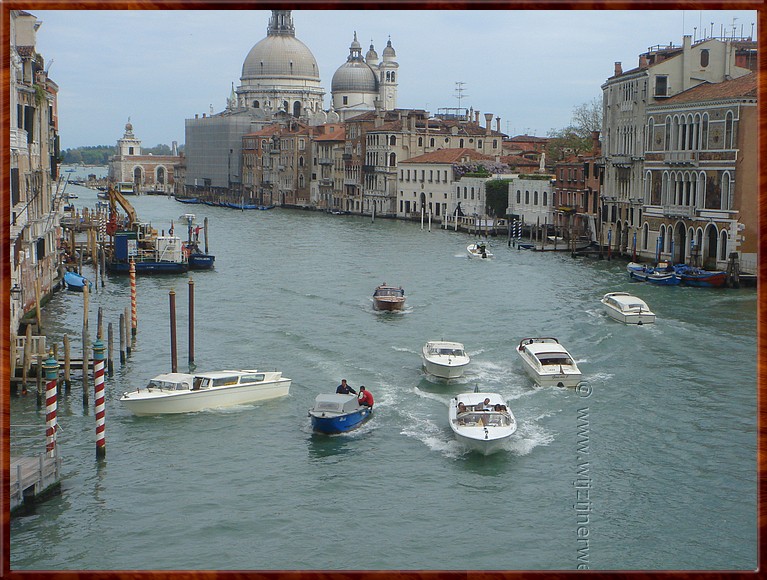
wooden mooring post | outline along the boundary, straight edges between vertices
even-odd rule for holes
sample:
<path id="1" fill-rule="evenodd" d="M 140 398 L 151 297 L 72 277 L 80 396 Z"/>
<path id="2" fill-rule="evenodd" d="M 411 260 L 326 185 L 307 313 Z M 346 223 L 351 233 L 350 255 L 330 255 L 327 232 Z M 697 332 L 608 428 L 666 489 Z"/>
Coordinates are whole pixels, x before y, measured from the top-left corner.
<path id="1" fill-rule="evenodd" d="M 83 355 L 82 364 L 82 374 L 83 396 L 83 407 L 87 410 L 89 399 L 88 389 L 89 379 L 89 369 L 90 365 L 89 358 L 89 348 L 87 331 L 87 327 L 84 326 L 82 332 Z"/>
<path id="2" fill-rule="evenodd" d="M 107 347 L 107 372 L 109 377 L 113 376 L 114 367 L 113 362 L 114 347 L 113 324 L 110 322 L 107 329 L 108 338 Z"/>
<path id="3" fill-rule="evenodd" d="M 63 340 L 64 350 L 64 374 L 65 392 L 69 393 L 71 389 L 71 385 L 70 366 L 71 362 L 70 351 L 70 343 L 68 335 L 64 334 Z"/>
<path id="4" fill-rule="evenodd" d="M 171 372 L 176 373 L 178 369 L 177 362 L 176 337 L 176 328 L 175 305 L 175 292 L 172 288 L 169 292 L 170 323 L 170 335 L 171 357 Z"/>
<path id="5" fill-rule="evenodd" d="M 124 366 L 126 362 L 125 339 L 125 320 L 124 313 L 121 313 L 119 319 L 119 337 L 120 359 L 121 366 Z"/>

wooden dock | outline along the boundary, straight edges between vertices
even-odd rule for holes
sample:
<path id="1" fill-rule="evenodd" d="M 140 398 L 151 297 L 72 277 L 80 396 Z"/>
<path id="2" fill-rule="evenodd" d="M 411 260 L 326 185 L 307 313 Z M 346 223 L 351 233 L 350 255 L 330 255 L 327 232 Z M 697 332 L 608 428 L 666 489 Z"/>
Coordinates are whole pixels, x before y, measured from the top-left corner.
<path id="1" fill-rule="evenodd" d="M 15 515 L 34 504 L 60 492 L 61 487 L 60 476 L 62 459 L 57 455 L 51 458 L 45 452 L 33 457 L 11 457 L 10 468 L 10 505 L 11 515 Z"/>

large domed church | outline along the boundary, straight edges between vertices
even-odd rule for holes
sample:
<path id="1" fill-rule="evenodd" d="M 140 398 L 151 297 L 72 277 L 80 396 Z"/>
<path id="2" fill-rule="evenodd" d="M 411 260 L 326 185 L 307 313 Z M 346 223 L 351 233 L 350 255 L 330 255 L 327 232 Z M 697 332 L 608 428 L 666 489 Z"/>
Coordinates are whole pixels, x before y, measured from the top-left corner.
<path id="1" fill-rule="evenodd" d="M 296 37 L 291 10 L 272 10 L 265 37 L 251 48 L 243 63 L 239 87 L 232 86 L 225 110 L 219 113 L 202 114 L 185 120 L 185 145 L 186 167 L 184 182 L 187 188 L 220 189 L 228 190 L 237 185 L 242 174 L 240 166 L 243 135 L 256 132 L 277 120 L 299 119 L 311 125 L 342 121 L 373 110 L 394 110 L 396 106 L 398 65 L 395 52 L 389 39 L 380 62 L 372 43 L 364 59 L 355 31 L 347 61 L 338 68 L 332 79 L 330 109 L 324 110 L 323 104 L 325 93 L 316 59 L 309 48 Z"/>

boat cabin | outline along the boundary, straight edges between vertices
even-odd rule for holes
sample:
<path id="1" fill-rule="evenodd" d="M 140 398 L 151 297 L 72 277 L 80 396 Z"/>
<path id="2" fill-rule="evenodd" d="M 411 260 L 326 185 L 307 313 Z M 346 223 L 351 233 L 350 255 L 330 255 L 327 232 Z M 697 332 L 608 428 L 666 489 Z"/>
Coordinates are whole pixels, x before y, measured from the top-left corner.
<path id="1" fill-rule="evenodd" d="M 387 286 L 380 286 L 376 288 L 375 293 L 374 293 L 376 297 L 404 297 L 404 291 L 402 288 L 398 288 Z"/>
<path id="2" fill-rule="evenodd" d="M 208 373 L 195 376 L 194 381 L 193 390 L 198 390 L 219 387 L 231 386 L 261 382 L 265 380 L 265 373 L 231 373 L 221 372 L 219 373 Z"/>
<path id="3" fill-rule="evenodd" d="M 149 389 L 172 390 L 191 390 L 193 383 L 193 376 L 181 373 L 169 373 L 167 374 L 159 375 L 150 380 L 146 388 Z"/>
<path id="4" fill-rule="evenodd" d="M 458 348 L 454 348 L 442 346 L 430 346 L 428 350 L 428 354 L 432 355 L 436 355 L 460 357 L 465 356 L 463 349 Z"/>
<path id="5" fill-rule="evenodd" d="M 609 294 L 604 297 L 604 303 L 622 312 L 628 313 L 635 312 L 649 311 L 649 308 L 644 301 L 626 293 L 620 294 Z"/>
<path id="6" fill-rule="evenodd" d="M 573 361 L 567 353 L 561 352 L 538 352 L 533 354 L 538 360 L 542 366 L 561 366 L 559 365 L 568 366 L 573 365 Z"/>

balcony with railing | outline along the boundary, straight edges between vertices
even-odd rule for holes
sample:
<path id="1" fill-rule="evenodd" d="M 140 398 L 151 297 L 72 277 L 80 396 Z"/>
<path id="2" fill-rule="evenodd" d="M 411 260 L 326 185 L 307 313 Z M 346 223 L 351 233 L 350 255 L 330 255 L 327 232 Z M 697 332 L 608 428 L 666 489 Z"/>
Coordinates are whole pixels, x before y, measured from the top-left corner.
<path id="1" fill-rule="evenodd" d="M 317 162 L 321 165 L 333 165 L 333 160 L 332 158 L 324 157 L 320 157 Z"/>
<path id="2" fill-rule="evenodd" d="M 694 206 L 678 205 L 663 205 L 661 207 L 664 217 L 675 218 L 673 217 L 686 218 L 691 218 L 695 216 L 697 210 Z"/>
<path id="3" fill-rule="evenodd" d="M 697 151 L 669 151 L 664 153 L 664 162 L 669 165 L 698 166 L 699 158 Z"/>

